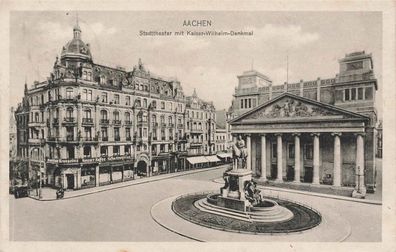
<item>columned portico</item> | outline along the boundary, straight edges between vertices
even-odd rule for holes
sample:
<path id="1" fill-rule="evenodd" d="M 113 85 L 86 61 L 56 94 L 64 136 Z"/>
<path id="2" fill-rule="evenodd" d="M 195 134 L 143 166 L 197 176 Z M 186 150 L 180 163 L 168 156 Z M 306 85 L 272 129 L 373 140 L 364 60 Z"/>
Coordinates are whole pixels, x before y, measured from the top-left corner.
<path id="1" fill-rule="evenodd" d="M 301 169 L 300 164 L 301 160 L 300 155 L 300 134 L 296 133 L 292 135 L 294 135 L 295 152 L 294 169 L 294 182 L 299 183 L 300 183 L 300 171 Z"/>
<path id="2" fill-rule="evenodd" d="M 341 186 L 341 143 L 340 139 L 341 133 L 332 133 L 332 136 L 334 136 L 334 172 L 333 177 L 334 177 L 333 181 L 333 185 L 338 187 Z"/>
<path id="3" fill-rule="evenodd" d="M 260 180 L 265 181 L 267 180 L 266 175 L 267 171 L 266 162 L 266 136 L 265 134 L 261 134 L 261 169 Z"/>
<path id="4" fill-rule="evenodd" d="M 244 135 L 249 155 L 257 155 L 249 157 L 247 167 L 251 169 L 252 161 L 260 158 L 259 166 L 262 172 L 256 171 L 260 181 L 266 181 L 266 174 L 271 174 L 270 178 L 279 183 L 288 182 L 306 184 L 340 187 L 351 187 L 347 190 L 352 191 L 354 185 L 356 193 L 365 194 L 365 184 L 368 180 L 365 173 L 365 166 L 371 166 L 365 159 L 370 153 L 365 153 L 365 140 L 363 134 L 367 131 L 366 124 L 369 118 L 352 112 L 336 108 L 314 101 L 286 93 L 255 109 L 231 121 L 233 134 Z M 256 139 L 261 139 L 261 144 L 255 145 L 257 151 L 250 151 Z"/>
<path id="5" fill-rule="evenodd" d="M 313 182 L 311 183 L 315 184 L 319 184 L 319 171 L 320 167 L 319 158 L 319 150 L 320 152 L 319 145 L 319 138 L 320 134 L 319 133 L 315 133 L 313 134 L 312 134 L 314 138 L 313 141 Z"/>
<path id="6" fill-rule="evenodd" d="M 282 141 L 282 134 L 276 134 L 277 140 L 277 176 L 276 181 L 282 182 L 283 180 L 283 162 L 282 148 L 283 150 Z"/>

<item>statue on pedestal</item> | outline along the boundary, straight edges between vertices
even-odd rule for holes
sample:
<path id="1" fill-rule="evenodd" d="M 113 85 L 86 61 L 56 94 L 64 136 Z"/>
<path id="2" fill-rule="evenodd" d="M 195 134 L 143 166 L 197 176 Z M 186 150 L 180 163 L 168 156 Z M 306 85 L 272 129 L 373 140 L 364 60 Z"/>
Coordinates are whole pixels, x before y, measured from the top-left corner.
<path id="1" fill-rule="evenodd" d="M 246 160 L 248 156 L 247 150 L 245 145 L 245 141 L 243 140 L 241 135 L 239 135 L 237 139 L 237 140 L 233 146 L 233 152 L 232 150 L 233 156 L 233 161 L 234 159 L 233 166 L 234 164 L 234 169 L 246 169 Z"/>

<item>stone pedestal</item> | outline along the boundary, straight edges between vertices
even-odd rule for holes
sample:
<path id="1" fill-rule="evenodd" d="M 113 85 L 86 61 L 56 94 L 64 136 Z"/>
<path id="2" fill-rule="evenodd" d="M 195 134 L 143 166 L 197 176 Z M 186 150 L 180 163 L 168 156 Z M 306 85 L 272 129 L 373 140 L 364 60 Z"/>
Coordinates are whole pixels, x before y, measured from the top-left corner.
<path id="1" fill-rule="evenodd" d="M 250 181 L 252 177 L 252 171 L 245 169 L 238 169 L 225 172 L 225 176 L 227 176 L 229 184 L 227 188 L 221 189 L 221 196 L 218 197 L 218 206 L 232 209 L 240 211 L 246 211 L 246 208 L 249 203 L 245 198 L 244 187 L 246 181 Z"/>

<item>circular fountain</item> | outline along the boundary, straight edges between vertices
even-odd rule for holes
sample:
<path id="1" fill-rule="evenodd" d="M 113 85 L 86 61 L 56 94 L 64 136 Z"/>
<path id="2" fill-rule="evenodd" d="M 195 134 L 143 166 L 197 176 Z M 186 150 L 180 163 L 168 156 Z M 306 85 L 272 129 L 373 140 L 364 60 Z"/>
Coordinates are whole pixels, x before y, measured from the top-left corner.
<path id="1" fill-rule="evenodd" d="M 225 187 L 221 188 L 221 193 L 208 194 L 205 198 L 195 201 L 194 206 L 202 211 L 240 220 L 252 222 L 259 222 L 266 223 L 286 221 L 292 219 L 294 215 L 293 212 L 285 207 L 281 206 L 274 200 L 262 198 L 260 192 L 256 187 L 255 183 L 251 179 L 251 171 L 238 169 L 224 173 L 224 176 L 226 183 Z M 242 187 L 238 185 L 244 185 Z"/>

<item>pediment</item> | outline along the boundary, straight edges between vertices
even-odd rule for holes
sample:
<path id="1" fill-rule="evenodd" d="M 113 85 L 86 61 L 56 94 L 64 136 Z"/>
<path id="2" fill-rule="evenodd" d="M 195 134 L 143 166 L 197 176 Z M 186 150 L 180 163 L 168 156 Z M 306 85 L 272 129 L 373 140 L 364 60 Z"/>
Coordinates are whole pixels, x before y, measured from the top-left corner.
<path id="1" fill-rule="evenodd" d="M 257 107 L 235 119 L 230 123 L 239 123 L 251 121 L 289 121 L 310 120 L 315 121 L 319 120 L 340 119 L 360 119 L 367 119 L 363 116 L 352 112 L 333 106 L 287 93 L 284 94 Z"/>

